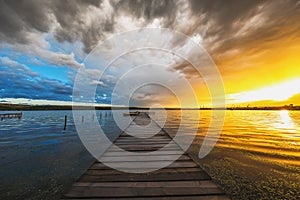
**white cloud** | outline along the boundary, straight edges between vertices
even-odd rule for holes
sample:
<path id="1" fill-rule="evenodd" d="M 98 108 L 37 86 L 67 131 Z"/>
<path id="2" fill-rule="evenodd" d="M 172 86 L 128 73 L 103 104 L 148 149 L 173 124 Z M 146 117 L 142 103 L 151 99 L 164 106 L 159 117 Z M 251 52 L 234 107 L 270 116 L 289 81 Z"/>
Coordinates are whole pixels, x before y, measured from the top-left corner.
<path id="1" fill-rule="evenodd" d="M 31 40 L 31 42 L 27 44 L 23 44 L 7 45 L 9 46 L 13 49 L 18 52 L 21 52 L 28 56 L 33 58 L 37 57 L 45 60 L 49 63 L 58 66 L 67 66 L 71 68 L 72 69 L 76 69 L 84 67 L 84 64 L 76 61 L 74 53 L 66 54 L 62 52 L 56 52 L 52 50 L 51 49 L 51 45 L 47 40 L 46 42 L 47 34 L 35 34 L 31 33 L 28 37 L 31 37 L 30 42 Z"/>
<path id="2" fill-rule="evenodd" d="M 73 106 L 71 105 L 80 106 L 111 106 L 111 104 L 90 103 L 81 103 L 68 101 L 50 100 L 41 100 L 22 98 L 0 98 L 0 103 L 9 103 L 13 104 L 36 105 L 55 105 L 62 106 L 60 105 Z"/>
<path id="3" fill-rule="evenodd" d="M 94 80 L 90 83 L 93 85 L 95 85 L 106 86 L 103 81 L 100 81 Z"/>
<path id="4" fill-rule="evenodd" d="M 11 68 L 11 70 L 17 72 L 21 73 L 25 75 L 31 76 L 35 77 L 33 76 L 38 76 L 39 74 L 35 72 L 34 72 L 27 67 L 26 65 L 10 59 L 11 58 L 5 57 L 0 57 L 1 65 Z"/>

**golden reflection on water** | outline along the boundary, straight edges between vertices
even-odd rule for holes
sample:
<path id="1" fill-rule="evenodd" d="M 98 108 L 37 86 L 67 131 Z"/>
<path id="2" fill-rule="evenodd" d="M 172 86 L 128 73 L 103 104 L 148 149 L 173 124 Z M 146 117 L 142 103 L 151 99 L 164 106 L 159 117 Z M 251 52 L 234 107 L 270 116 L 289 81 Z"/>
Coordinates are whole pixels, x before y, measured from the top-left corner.
<path id="1" fill-rule="evenodd" d="M 295 124 L 289 114 L 289 111 L 287 110 L 282 110 L 278 112 L 279 116 L 279 121 L 276 121 L 276 122 L 272 124 L 275 128 L 280 129 L 285 129 L 285 131 L 292 132 L 296 132 L 296 128 Z"/>
<path id="2" fill-rule="evenodd" d="M 283 110 L 281 111 L 226 111 L 226 117 L 221 136 L 218 140 L 216 147 L 220 147 L 233 150 L 239 150 L 253 154 L 268 161 L 274 161 L 292 164 L 300 165 L 300 116 L 298 111 L 291 111 Z M 188 111 L 184 117 L 188 120 L 180 121 L 183 123 L 187 130 L 192 127 L 199 126 L 198 136 L 202 137 L 206 136 L 207 130 L 210 124 L 211 116 L 211 111 L 200 111 L 200 122 L 194 116 L 196 111 Z M 182 114 L 177 111 L 168 111 L 169 119 L 168 119 L 165 127 L 173 129 L 180 123 L 179 119 Z M 212 133 L 209 137 L 214 137 Z"/>

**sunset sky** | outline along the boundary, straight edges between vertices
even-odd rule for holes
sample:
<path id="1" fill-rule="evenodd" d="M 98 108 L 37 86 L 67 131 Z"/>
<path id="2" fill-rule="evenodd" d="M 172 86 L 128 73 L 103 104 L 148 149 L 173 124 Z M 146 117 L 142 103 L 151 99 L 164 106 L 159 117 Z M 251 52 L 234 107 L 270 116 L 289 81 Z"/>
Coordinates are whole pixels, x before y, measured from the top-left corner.
<path id="1" fill-rule="evenodd" d="M 219 87 L 205 81 L 203 74 L 197 73 L 189 63 L 172 52 L 145 50 L 122 56 L 109 70 L 104 71 L 105 65 L 113 55 L 121 55 L 127 47 L 147 46 L 159 41 L 164 49 L 172 48 L 175 52 L 181 50 L 186 52 L 187 57 L 197 64 L 196 68 L 204 71 L 213 65 L 205 63 L 208 59 L 197 55 L 189 42 L 192 41 L 205 49 L 220 73 L 224 85 L 226 105 L 240 105 L 263 106 L 292 104 L 300 106 L 300 1 L 292 0 L 259 1 L 251 0 L 206 0 L 178 1 L 166 0 L 148 1 L 66 0 L 37 1 L 33 0 L 2 0 L 0 6 L 0 102 L 5 103 L 55 104 L 69 104 L 72 100 L 74 83 L 78 70 L 85 71 L 80 81 L 97 87 L 93 102 L 102 105 L 123 105 L 123 100 L 130 90 L 126 85 L 139 85 L 139 89 L 130 96 L 130 105 L 149 106 L 157 103 L 166 106 L 178 106 L 179 101 L 183 102 L 180 106 L 191 107 L 196 106 L 192 101 L 192 92 L 187 91 L 185 84 L 190 84 L 199 105 L 210 106 L 210 92 L 206 84 L 213 85 L 211 89 Z M 129 40 L 116 36 L 127 31 L 133 31 L 142 28 L 161 28 L 174 31 L 187 36 L 189 41 L 164 31 L 160 34 L 153 34 L 146 31 L 139 35 L 130 36 Z M 151 81 L 151 76 L 163 85 L 169 84 L 175 87 L 175 91 L 156 85 L 143 85 L 143 81 Z M 102 46 L 107 40 L 114 41 L 114 45 Z M 115 90 L 117 84 L 122 85 Z M 206 80 L 213 80 L 212 76 Z M 125 79 L 118 83 L 121 78 Z"/>

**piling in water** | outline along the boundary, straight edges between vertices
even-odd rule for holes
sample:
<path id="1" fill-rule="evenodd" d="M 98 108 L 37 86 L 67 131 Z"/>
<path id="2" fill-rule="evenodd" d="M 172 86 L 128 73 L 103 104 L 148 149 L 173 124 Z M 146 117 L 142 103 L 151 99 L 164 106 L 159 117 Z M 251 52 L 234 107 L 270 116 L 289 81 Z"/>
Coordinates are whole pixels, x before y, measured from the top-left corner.
<path id="1" fill-rule="evenodd" d="M 67 120 L 67 115 L 65 115 L 64 125 L 64 129 L 62 130 L 66 130 Z"/>

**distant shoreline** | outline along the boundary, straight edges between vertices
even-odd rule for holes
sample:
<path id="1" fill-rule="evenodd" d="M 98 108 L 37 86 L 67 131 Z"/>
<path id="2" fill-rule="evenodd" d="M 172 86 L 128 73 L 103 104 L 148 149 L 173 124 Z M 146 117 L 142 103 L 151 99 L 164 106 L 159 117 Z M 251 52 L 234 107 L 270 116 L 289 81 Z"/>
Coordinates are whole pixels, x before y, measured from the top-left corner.
<path id="1" fill-rule="evenodd" d="M 94 110 L 92 109 L 99 110 L 128 110 L 126 109 L 133 110 L 139 109 L 142 110 L 149 110 L 149 108 L 145 107 L 121 107 L 101 106 L 96 106 L 95 108 L 91 106 L 74 106 L 74 107 L 67 105 L 69 106 L 61 105 L 34 105 L 14 104 L 10 104 L 0 103 L 0 111 L 13 111 L 44 110 L 71 110 L 75 108 L 77 110 Z M 200 108 L 164 108 L 167 110 L 220 110 L 300 110 L 300 106 L 296 106 L 287 105 L 283 106 L 273 106 L 251 107 L 238 107 L 216 108 L 208 108 L 204 107 Z M 161 109 L 162 108 L 157 108 L 157 110 Z"/>

